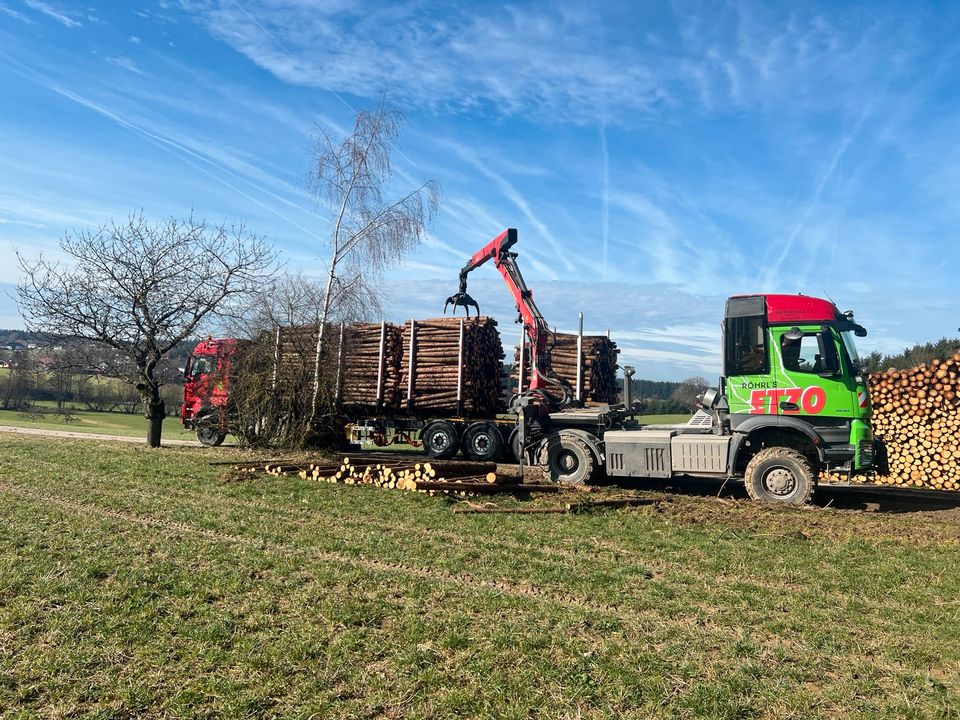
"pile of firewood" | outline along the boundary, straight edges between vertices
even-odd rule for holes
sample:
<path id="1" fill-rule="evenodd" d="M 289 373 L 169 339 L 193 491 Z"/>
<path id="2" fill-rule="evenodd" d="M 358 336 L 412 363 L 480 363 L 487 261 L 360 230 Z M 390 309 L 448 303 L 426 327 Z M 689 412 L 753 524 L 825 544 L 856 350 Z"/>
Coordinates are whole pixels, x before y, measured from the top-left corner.
<path id="1" fill-rule="evenodd" d="M 379 456 L 366 463 L 346 457 L 337 460 L 302 463 L 286 463 L 281 461 L 236 464 L 235 470 L 249 474 L 263 473 L 278 477 L 293 476 L 327 483 L 353 485 L 371 485 L 382 488 L 415 491 L 432 495 L 441 494 L 466 496 L 518 492 L 558 492 L 561 488 L 557 484 L 539 483 L 524 483 L 521 479 L 497 474 L 495 463 L 481 463 L 456 461 L 420 462 L 398 456 L 391 457 Z"/>
<path id="2" fill-rule="evenodd" d="M 488 317 L 442 318 L 407 322 L 403 328 L 403 361 L 401 365 L 399 382 L 405 397 L 410 390 L 409 410 L 436 414 L 456 412 L 458 381 L 461 387 L 461 409 L 464 414 L 483 416 L 493 414 L 501 410 L 500 376 L 503 371 L 503 349 L 496 321 Z M 463 325 L 463 365 L 458 367 L 461 321 Z M 413 337 L 411 364 L 411 332 Z"/>
<path id="3" fill-rule="evenodd" d="M 588 402 L 615 403 L 620 399 L 616 373 L 619 350 L 614 342 L 605 336 L 584 336 L 582 340 L 581 390 L 583 399 Z M 551 352 L 551 365 L 555 373 L 568 382 L 575 394 L 577 386 L 577 335 L 556 333 L 556 342 Z M 530 370 L 529 349 L 525 348 L 523 389 L 528 388 L 530 380 Z M 520 361 L 520 347 L 516 345 L 514 355 L 514 369 L 513 376 L 515 388 L 519 377 Z"/>
<path id="4" fill-rule="evenodd" d="M 883 449 L 876 459 L 875 469 L 869 479 L 878 484 L 960 490 L 960 351 L 951 358 L 904 370 L 891 370 L 870 375 L 869 387 L 873 413 L 872 423 L 875 436 L 881 440 Z M 844 476 L 832 475 L 826 479 L 843 480 Z"/>

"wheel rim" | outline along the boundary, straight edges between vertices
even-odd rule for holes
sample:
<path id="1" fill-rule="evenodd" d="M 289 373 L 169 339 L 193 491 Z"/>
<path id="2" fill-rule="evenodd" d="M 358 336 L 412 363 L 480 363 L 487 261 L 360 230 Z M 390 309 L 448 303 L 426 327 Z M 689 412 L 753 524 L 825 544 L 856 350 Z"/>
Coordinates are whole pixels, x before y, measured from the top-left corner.
<path id="1" fill-rule="evenodd" d="M 773 467 L 764 476 L 762 480 L 763 486 L 766 491 L 772 495 L 779 497 L 785 497 L 789 496 L 795 492 L 798 485 L 797 480 L 793 472 L 786 468 L 782 467 Z"/>
<path id="2" fill-rule="evenodd" d="M 485 433 L 477 433 L 472 440 L 472 447 L 475 452 L 479 454 L 487 453 L 492 443 L 490 436 Z"/>
<path id="3" fill-rule="evenodd" d="M 556 454 L 555 464 L 556 468 L 564 475 L 568 475 L 572 474 L 578 470 L 580 464 L 579 459 L 576 454 L 571 451 L 565 449 Z"/>
<path id="4" fill-rule="evenodd" d="M 432 434 L 430 438 L 430 445 L 433 450 L 439 452 L 445 450 L 450 444 L 450 439 L 447 434 L 441 431 L 437 431 Z"/>

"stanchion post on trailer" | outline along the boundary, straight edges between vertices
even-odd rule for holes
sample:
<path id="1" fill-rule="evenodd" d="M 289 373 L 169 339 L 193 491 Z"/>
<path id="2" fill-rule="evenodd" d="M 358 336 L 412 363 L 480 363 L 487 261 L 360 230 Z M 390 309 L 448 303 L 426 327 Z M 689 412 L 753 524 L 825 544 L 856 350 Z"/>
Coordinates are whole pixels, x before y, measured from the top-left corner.
<path id="1" fill-rule="evenodd" d="M 462 317 L 459 322 L 458 353 L 457 378 L 457 392 L 456 396 L 457 404 L 457 415 L 462 417 L 463 413 L 462 387 L 463 385 L 463 362 L 464 340 L 464 322 Z"/>
<path id="2" fill-rule="evenodd" d="M 383 392 L 383 377 L 384 373 L 386 329 L 386 323 L 382 321 L 379 346 L 378 367 L 376 397 L 376 405 L 378 412 L 382 410 Z"/>
<path id="3" fill-rule="evenodd" d="M 412 410 L 412 404 L 414 382 L 415 362 L 415 346 L 416 324 L 415 318 L 410 320 L 410 337 L 408 359 L 408 378 L 407 401 L 407 407 L 408 411 Z"/>
<path id="4" fill-rule="evenodd" d="M 583 313 L 579 312 L 579 326 L 577 340 L 577 355 L 576 378 L 576 400 L 580 403 L 583 399 L 582 395 L 583 383 Z"/>
<path id="5" fill-rule="evenodd" d="M 517 392 L 518 394 L 523 392 L 525 365 L 526 335 L 526 326 L 521 322 L 520 354 L 519 357 L 518 383 Z"/>

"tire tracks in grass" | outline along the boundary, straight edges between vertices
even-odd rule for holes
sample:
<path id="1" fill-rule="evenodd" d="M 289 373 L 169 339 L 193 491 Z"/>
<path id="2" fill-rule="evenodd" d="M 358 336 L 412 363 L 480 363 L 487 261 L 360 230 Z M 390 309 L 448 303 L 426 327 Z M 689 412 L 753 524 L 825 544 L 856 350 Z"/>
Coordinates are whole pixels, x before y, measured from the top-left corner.
<path id="1" fill-rule="evenodd" d="M 537 601 L 557 604 L 601 614 L 620 616 L 619 608 L 574 594 L 557 592 L 526 583 L 479 577 L 465 573 L 455 573 L 429 566 L 414 566 L 404 563 L 378 560 L 360 555 L 352 555 L 313 548 L 308 548 L 199 527 L 188 523 L 148 517 L 131 511 L 117 510 L 92 503 L 79 502 L 56 494 L 30 490 L 0 481 L 0 491 L 39 502 L 52 504 L 84 515 L 93 514 L 171 533 L 187 533 L 216 542 L 221 542 L 280 553 L 284 556 L 298 555 L 350 567 L 362 567 L 370 571 L 400 574 L 429 581 L 532 599 Z"/>
<path id="2" fill-rule="evenodd" d="M 286 558 L 295 556 L 352 568 L 359 567 L 371 572 L 390 573 L 463 589 L 500 594 L 613 618 L 625 628 L 641 629 L 644 619 L 656 626 L 675 625 L 708 635 L 714 643 L 725 637 L 725 643 L 744 640 L 742 622 L 732 625 L 717 621 L 729 611 L 717 606 L 715 601 L 689 598 L 685 601 L 686 610 L 611 604 L 573 593 L 565 593 L 524 582 L 479 577 L 466 573 L 451 572 L 439 568 L 373 559 L 359 554 L 354 555 L 278 542 L 200 527 L 189 523 L 146 516 L 129 510 L 119 510 L 88 502 L 77 501 L 57 494 L 28 489 L 0 480 L 0 491 L 40 503 L 48 503 L 81 516 L 95 515 L 175 535 L 189 534 L 209 541 L 241 546 Z M 753 640 L 763 647 L 778 645 L 766 633 L 762 633 Z M 651 631 L 648 625 L 643 632 Z"/>
<path id="3" fill-rule="evenodd" d="M 640 572 L 650 574 L 651 569 L 664 573 L 674 565 L 630 550 L 609 541 L 586 541 L 577 549 L 542 544 L 526 544 L 511 539 L 481 535 L 466 538 L 463 534 L 441 529 L 433 529 L 410 523 L 386 522 L 367 514 L 356 514 L 348 520 L 324 511 L 307 511 L 296 508 L 287 508 L 267 502 L 242 499 L 217 493 L 204 493 L 204 498 L 238 509 L 266 511 L 273 516 L 300 528 L 312 529 L 317 526 L 318 515 L 322 518 L 325 529 L 335 525 L 338 530 L 374 529 L 386 532 L 411 535 L 428 540 L 442 540 L 452 545 L 471 549 L 510 550 L 529 555 L 538 555 L 545 559 L 552 558 L 567 561 L 610 561 L 610 554 L 629 559 Z M 176 500 L 188 503 L 198 510 L 210 508 L 198 498 L 198 493 L 170 488 L 161 493 L 151 492 L 138 483 L 124 482 L 125 486 L 132 496 L 158 501 Z M 90 485 L 83 485 L 83 491 L 91 491 Z"/>
<path id="4" fill-rule="evenodd" d="M 438 539 L 470 550 L 484 545 L 488 550 L 509 549 L 529 555 L 538 554 L 542 559 L 609 561 L 603 554 L 614 554 L 639 560 L 635 565 L 641 573 L 654 568 L 660 578 L 671 571 L 681 571 L 684 584 L 699 585 L 702 590 L 709 590 L 719 583 L 728 586 L 739 585 L 774 592 L 785 592 L 802 597 L 829 597 L 835 601 L 848 602 L 855 601 L 874 610 L 894 610 L 899 606 L 837 591 L 811 593 L 809 588 L 799 583 L 766 579 L 751 575 L 723 572 L 709 578 L 689 573 L 689 568 L 676 563 L 647 557 L 608 540 L 594 540 L 583 545 L 581 551 L 540 544 L 525 544 L 502 538 L 491 538 L 484 536 L 467 538 L 460 534 L 445 530 L 424 528 L 414 525 L 379 521 L 368 515 L 360 514 L 349 520 L 323 512 L 323 527 L 329 529 L 334 525 L 341 531 L 369 528 L 412 535 L 431 540 Z M 317 527 L 317 513 L 294 508 L 288 509 L 267 502 L 241 499 L 217 493 L 204 493 L 204 497 L 237 509 L 266 511 L 273 516 L 302 529 L 311 530 Z M 177 500 L 197 510 L 209 509 L 210 505 L 197 498 L 197 493 L 170 488 L 161 493 L 151 492 L 137 483 L 123 482 L 133 498 L 148 498 L 155 501 Z M 436 569 L 453 577 L 458 574 Z M 501 580 L 507 583 L 518 583 L 513 580 Z M 83 490 L 90 491 L 90 486 L 83 486 Z M 517 584 L 533 587 L 526 583 Z"/>

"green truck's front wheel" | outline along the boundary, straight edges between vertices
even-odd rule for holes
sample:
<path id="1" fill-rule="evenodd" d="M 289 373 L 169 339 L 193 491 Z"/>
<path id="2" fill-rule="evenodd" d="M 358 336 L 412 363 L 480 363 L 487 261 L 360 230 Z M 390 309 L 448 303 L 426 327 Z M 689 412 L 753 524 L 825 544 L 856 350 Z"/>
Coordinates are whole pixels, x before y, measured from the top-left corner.
<path id="1" fill-rule="evenodd" d="M 797 450 L 787 447 L 769 447 L 758 452 L 748 463 L 744 478 L 745 486 L 750 499 L 796 505 L 803 505 L 810 502 L 816 485 L 816 477 L 808 459 Z"/>

